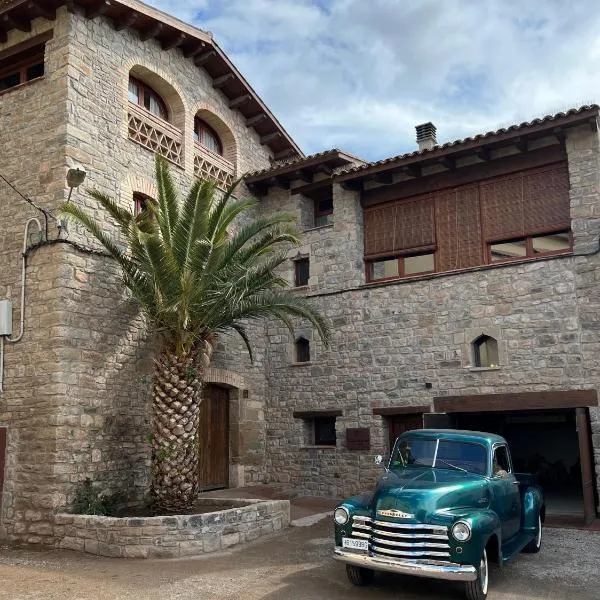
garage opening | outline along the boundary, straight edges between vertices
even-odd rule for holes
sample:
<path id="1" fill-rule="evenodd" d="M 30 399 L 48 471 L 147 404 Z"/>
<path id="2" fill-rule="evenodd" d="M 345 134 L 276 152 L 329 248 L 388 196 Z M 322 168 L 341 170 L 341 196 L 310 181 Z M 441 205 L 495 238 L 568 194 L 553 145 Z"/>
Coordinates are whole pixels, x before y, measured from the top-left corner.
<path id="1" fill-rule="evenodd" d="M 598 406 L 597 390 L 565 390 L 561 391 L 529 392 L 479 395 L 438 397 L 434 399 L 434 413 L 425 416 L 425 427 L 445 427 L 476 430 L 500 434 L 509 442 L 516 471 L 534 473 L 544 490 L 546 501 L 546 513 L 550 523 L 577 525 L 590 524 L 596 517 L 597 495 L 591 439 L 591 431 L 588 407 Z"/>
<path id="2" fill-rule="evenodd" d="M 512 411 L 474 414 L 470 413 L 458 413 L 454 415 L 457 428 L 482 431 L 499 434 L 508 441 L 512 456 L 515 472 L 535 474 L 544 491 L 546 502 L 547 516 L 560 517 L 584 518 L 584 509 L 580 454 L 577 430 L 575 408 L 562 410 Z"/>

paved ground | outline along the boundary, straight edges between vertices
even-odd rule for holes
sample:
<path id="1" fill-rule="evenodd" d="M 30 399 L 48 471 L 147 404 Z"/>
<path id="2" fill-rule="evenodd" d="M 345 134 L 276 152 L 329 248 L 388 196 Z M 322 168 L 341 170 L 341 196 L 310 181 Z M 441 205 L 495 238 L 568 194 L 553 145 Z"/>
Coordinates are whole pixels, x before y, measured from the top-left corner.
<path id="1" fill-rule="evenodd" d="M 0 548 L 0 600 L 249 600 L 383 600 L 390 599 L 415 600 L 462 599 L 462 588 L 456 584 L 380 574 L 371 588 L 355 588 L 347 582 L 343 566 L 331 559 L 331 522 L 325 518 L 312 526 L 296 527 L 244 547 L 202 558 L 179 560 L 134 560 L 110 559 L 64 551 L 30 551 Z M 549 528 L 542 553 L 535 555 L 521 555 L 502 571 L 495 569 L 491 572 L 489 600 L 597 600 L 600 596 L 600 577 L 598 565 L 600 554 L 600 533 Z"/>

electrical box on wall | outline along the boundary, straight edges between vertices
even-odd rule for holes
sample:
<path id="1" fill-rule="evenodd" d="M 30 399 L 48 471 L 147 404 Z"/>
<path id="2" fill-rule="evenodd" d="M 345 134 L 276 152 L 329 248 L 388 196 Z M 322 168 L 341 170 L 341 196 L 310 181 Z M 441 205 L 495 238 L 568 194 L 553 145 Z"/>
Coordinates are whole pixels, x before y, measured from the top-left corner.
<path id="1" fill-rule="evenodd" d="M 0 300 L 0 336 L 8 336 L 12 335 L 12 302 L 9 300 Z"/>

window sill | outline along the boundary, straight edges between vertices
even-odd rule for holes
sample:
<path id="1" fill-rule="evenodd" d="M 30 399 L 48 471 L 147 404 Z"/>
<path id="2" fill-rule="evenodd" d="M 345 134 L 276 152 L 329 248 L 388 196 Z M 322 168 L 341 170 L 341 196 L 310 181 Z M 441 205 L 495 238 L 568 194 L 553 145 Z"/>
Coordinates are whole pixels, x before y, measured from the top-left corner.
<path id="1" fill-rule="evenodd" d="M 303 231 L 305 233 L 322 230 L 328 229 L 332 229 L 334 226 L 333 222 L 331 224 L 314 227 L 308 228 Z"/>
<path id="2" fill-rule="evenodd" d="M 300 447 L 301 450 L 336 450 L 338 446 L 334 445 L 305 445 Z"/>
<path id="3" fill-rule="evenodd" d="M 289 364 L 289 366 L 294 367 L 312 366 L 312 361 L 307 361 L 305 362 L 294 362 Z"/>
<path id="4" fill-rule="evenodd" d="M 0 96 L 2 96 L 16 90 L 18 90 L 44 79 L 46 75 L 44 75 L 35 78 L 4 90 L 0 91 Z"/>
<path id="5" fill-rule="evenodd" d="M 469 371 L 473 372 L 490 371 L 496 371 L 501 370 L 501 367 L 466 367 Z"/>

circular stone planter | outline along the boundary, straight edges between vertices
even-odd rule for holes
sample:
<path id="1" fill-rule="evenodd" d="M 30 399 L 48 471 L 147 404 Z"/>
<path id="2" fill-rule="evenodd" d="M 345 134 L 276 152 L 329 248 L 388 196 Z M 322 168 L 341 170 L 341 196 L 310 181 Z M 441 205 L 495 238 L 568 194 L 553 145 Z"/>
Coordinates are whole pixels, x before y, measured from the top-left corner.
<path id="1" fill-rule="evenodd" d="M 222 510 L 192 515 L 178 515 L 122 518 L 61 513 L 54 515 L 54 532 L 57 539 L 56 547 L 81 551 L 102 556 L 133 558 L 174 558 L 200 555 L 225 549 L 240 543 L 253 540 L 290 526 L 290 504 L 288 500 L 239 500 L 207 498 L 198 500 L 197 505 L 222 506 Z"/>

